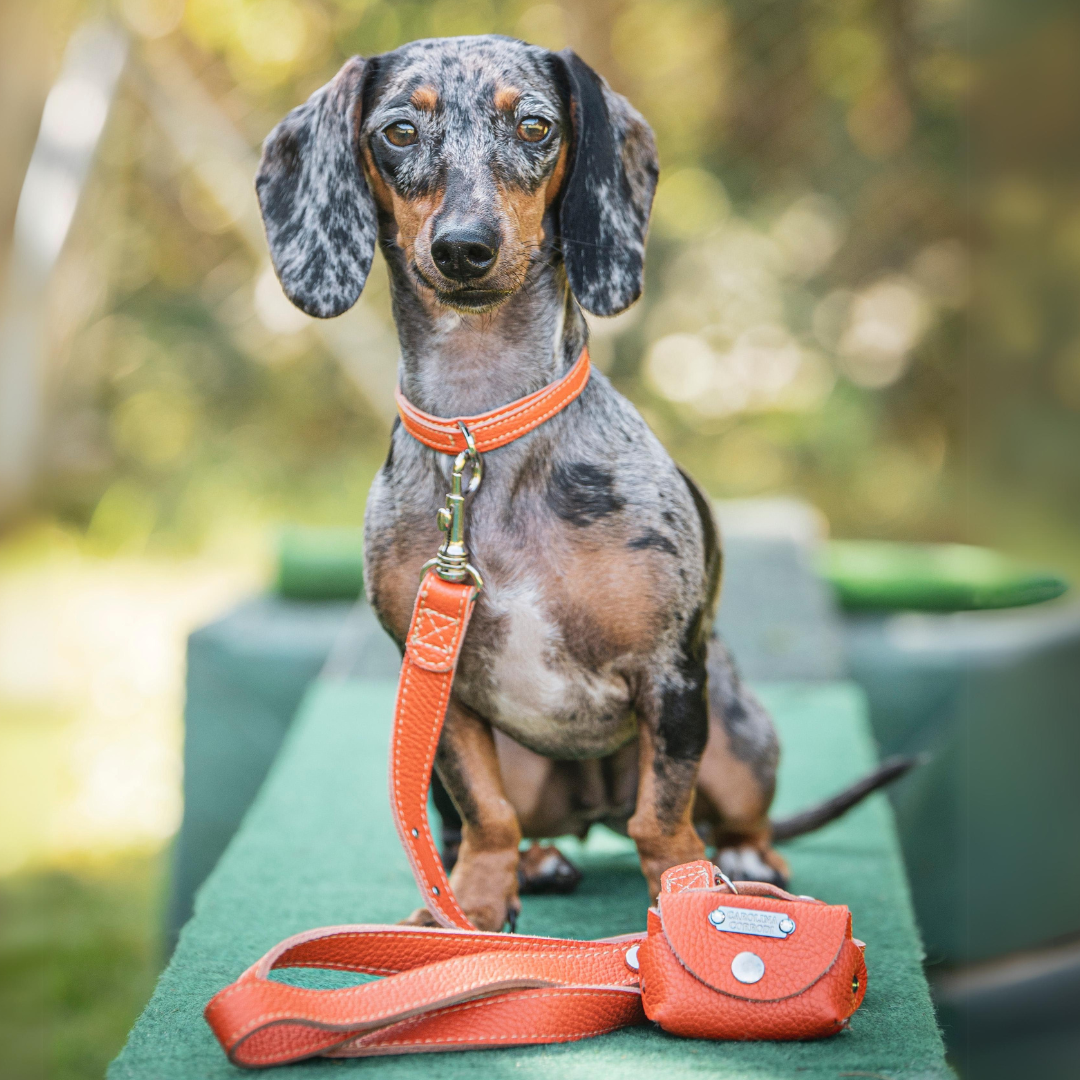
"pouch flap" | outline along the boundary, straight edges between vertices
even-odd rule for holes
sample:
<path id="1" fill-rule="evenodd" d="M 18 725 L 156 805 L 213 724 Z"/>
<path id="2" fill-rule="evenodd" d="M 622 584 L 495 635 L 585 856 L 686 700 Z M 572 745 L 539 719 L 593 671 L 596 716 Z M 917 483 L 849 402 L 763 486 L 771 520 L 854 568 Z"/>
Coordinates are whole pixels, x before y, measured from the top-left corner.
<path id="1" fill-rule="evenodd" d="M 777 1000 L 801 993 L 830 970 L 849 934 L 850 914 L 846 906 L 781 901 L 773 898 L 730 894 L 720 890 L 692 889 L 680 892 L 662 893 L 658 899 L 663 933 L 674 955 L 691 974 L 714 990 L 746 1000 L 765 1001 Z M 713 915 L 716 926 L 709 916 L 720 908 L 727 909 L 725 916 Z"/>

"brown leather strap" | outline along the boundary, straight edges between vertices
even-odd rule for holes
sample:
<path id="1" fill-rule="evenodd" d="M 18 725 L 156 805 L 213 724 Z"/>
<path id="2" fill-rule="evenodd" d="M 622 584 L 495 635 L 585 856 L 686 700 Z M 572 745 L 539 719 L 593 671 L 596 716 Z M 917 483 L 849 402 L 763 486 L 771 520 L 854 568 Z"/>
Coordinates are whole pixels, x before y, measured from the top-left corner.
<path id="1" fill-rule="evenodd" d="M 527 396 L 484 414 L 449 419 L 437 417 L 422 411 L 409 403 L 398 387 L 395 391 L 395 398 L 403 425 L 412 436 L 431 448 L 447 454 L 463 452 L 468 446 L 459 424 L 464 423 L 474 437 L 476 450 L 482 453 L 504 446 L 544 423 L 578 397 L 588 382 L 590 375 L 590 360 L 586 347 L 569 371 L 558 380 Z"/>

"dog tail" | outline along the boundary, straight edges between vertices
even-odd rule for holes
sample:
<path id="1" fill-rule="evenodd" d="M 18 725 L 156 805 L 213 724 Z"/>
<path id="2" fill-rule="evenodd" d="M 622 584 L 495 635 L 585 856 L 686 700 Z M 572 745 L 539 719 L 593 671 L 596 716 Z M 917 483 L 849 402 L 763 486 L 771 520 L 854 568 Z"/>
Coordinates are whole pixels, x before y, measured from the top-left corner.
<path id="1" fill-rule="evenodd" d="M 778 842 L 791 839 L 816 830 L 836 819 L 863 800 L 868 795 L 900 778 L 917 765 L 925 763 L 925 755 L 913 756 L 896 756 L 888 758 L 874 770 L 834 796 L 791 816 L 771 822 L 773 840 Z"/>

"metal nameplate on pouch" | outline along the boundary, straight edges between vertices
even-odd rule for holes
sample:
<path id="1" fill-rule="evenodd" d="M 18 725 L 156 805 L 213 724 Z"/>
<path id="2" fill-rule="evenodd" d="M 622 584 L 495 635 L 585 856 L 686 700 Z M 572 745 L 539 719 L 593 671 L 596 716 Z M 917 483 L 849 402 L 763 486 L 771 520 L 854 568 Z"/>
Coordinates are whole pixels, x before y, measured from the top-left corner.
<path id="1" fill-rule="evenodd" d="M 781 912 L 773 912 L 735 907 L 719 906 L 708 914 L 709 923 L 719 931 L 750 935 L 784 939 L 791 935 L 796 928 L 795 922 L 787 915 Z"/>

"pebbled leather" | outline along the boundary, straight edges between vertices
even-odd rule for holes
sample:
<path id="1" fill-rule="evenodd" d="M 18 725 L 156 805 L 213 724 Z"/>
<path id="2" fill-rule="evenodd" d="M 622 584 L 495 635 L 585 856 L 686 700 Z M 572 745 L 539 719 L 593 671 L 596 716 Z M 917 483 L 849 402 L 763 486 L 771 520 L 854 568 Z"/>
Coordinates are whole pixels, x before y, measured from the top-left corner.
<path id="1" fill-rule="evenodd" d="M 402 926 L 360 925 L 324 928 L 299 934 L 279 944 L 207 1004 L 205 1017 L 233 1063 L 249 1067 L 286 1063 L 315 1055 L 352 1056 L 574 1040 L 640 1022 L 644 1018 L 636 974 L 624 961 L 628 947 L 645 939 L 641 934 L 595 942 Z M 269 979 L 273 969 L 315 967 L 392 977 L 339 990 L 309 990 Z"/>
<path id="2" fill-rule="evenodd" d="M 444 453 L 459 453 L 468 447 L 459 425 L 464 422 L 474 439 L 477 450 L 482 453 L 504 446 L 537 427 L 567 406 L 584 390 L 591 373 L 589 355 L 586 347 L 568 372 L 558 380 L 527 396 L 484 414 L 450 419 L 433 416 L 413 406 L 404 396 L 399 387 L 395 391 L 395 400 L 403 425 L 412 436 L 429 447 Z"/>
<path id="3" fill-rule="evenodd" d="M 777 1000 L 801 993 L 828 971 L 838 956 L 845 938 L 849 937 L 850 915 L 846 907 L 795 902 L 779 903 L 771 897 L 739 896 L 737 901 L 723 889 L 697 889 L 659 896 L 659 909 L 665 946 L 690 974 L 715 991 L 748 1000 Z M 753 910 L 785 913 L 795 922 L 796 929 L 785 939 L 716 930 L 707 917 L 719 904 Z M 748 985 L 737 980 L 730 969 L 734 956 L 750 950 L 764 960 L 765 972 L 759 981 Z"/>
<path id="4" fill-rule="evenodd" d="M 656 907 L 649 910 L 647 942 L 639 948 L 640 987 L 647 1016 L 672 1033 L 688 1037 L 731 1040 L 819 1038 L 842 1030 L 865 997 L 867 976 L 862 944 L 851 937 L 851 915 L 845 905 L 828 905 L 809 897 L 798 897 L 765 883 L 736 883 L 737 895 L 722 886 L 701 887 L 704 872 L 697 863 L 677 868 L 672 890 L 662 891 Z M 718 931 L 708 922 L 708 913 L 719 905 L 785 913 L 797 927 L 786 939 Z M 735 978 L 730 967 L 735 955 L 750 950 L 764 962 L 764 973 L 757 983 L 745 984 Z"/>
<path id="5" fill-rule="evenodd" d="M 389 788 L 393 818 L 427 909 L 441 926 L 475 930 L 454 896 L 428 823 L 427 804 L 432 767 L 449 700 L 453 676 L 477 593 L 473 584 L 445 582 L 431 568 L 421 582 L 409 628 L 396 699 L 389 758 Z"/>

